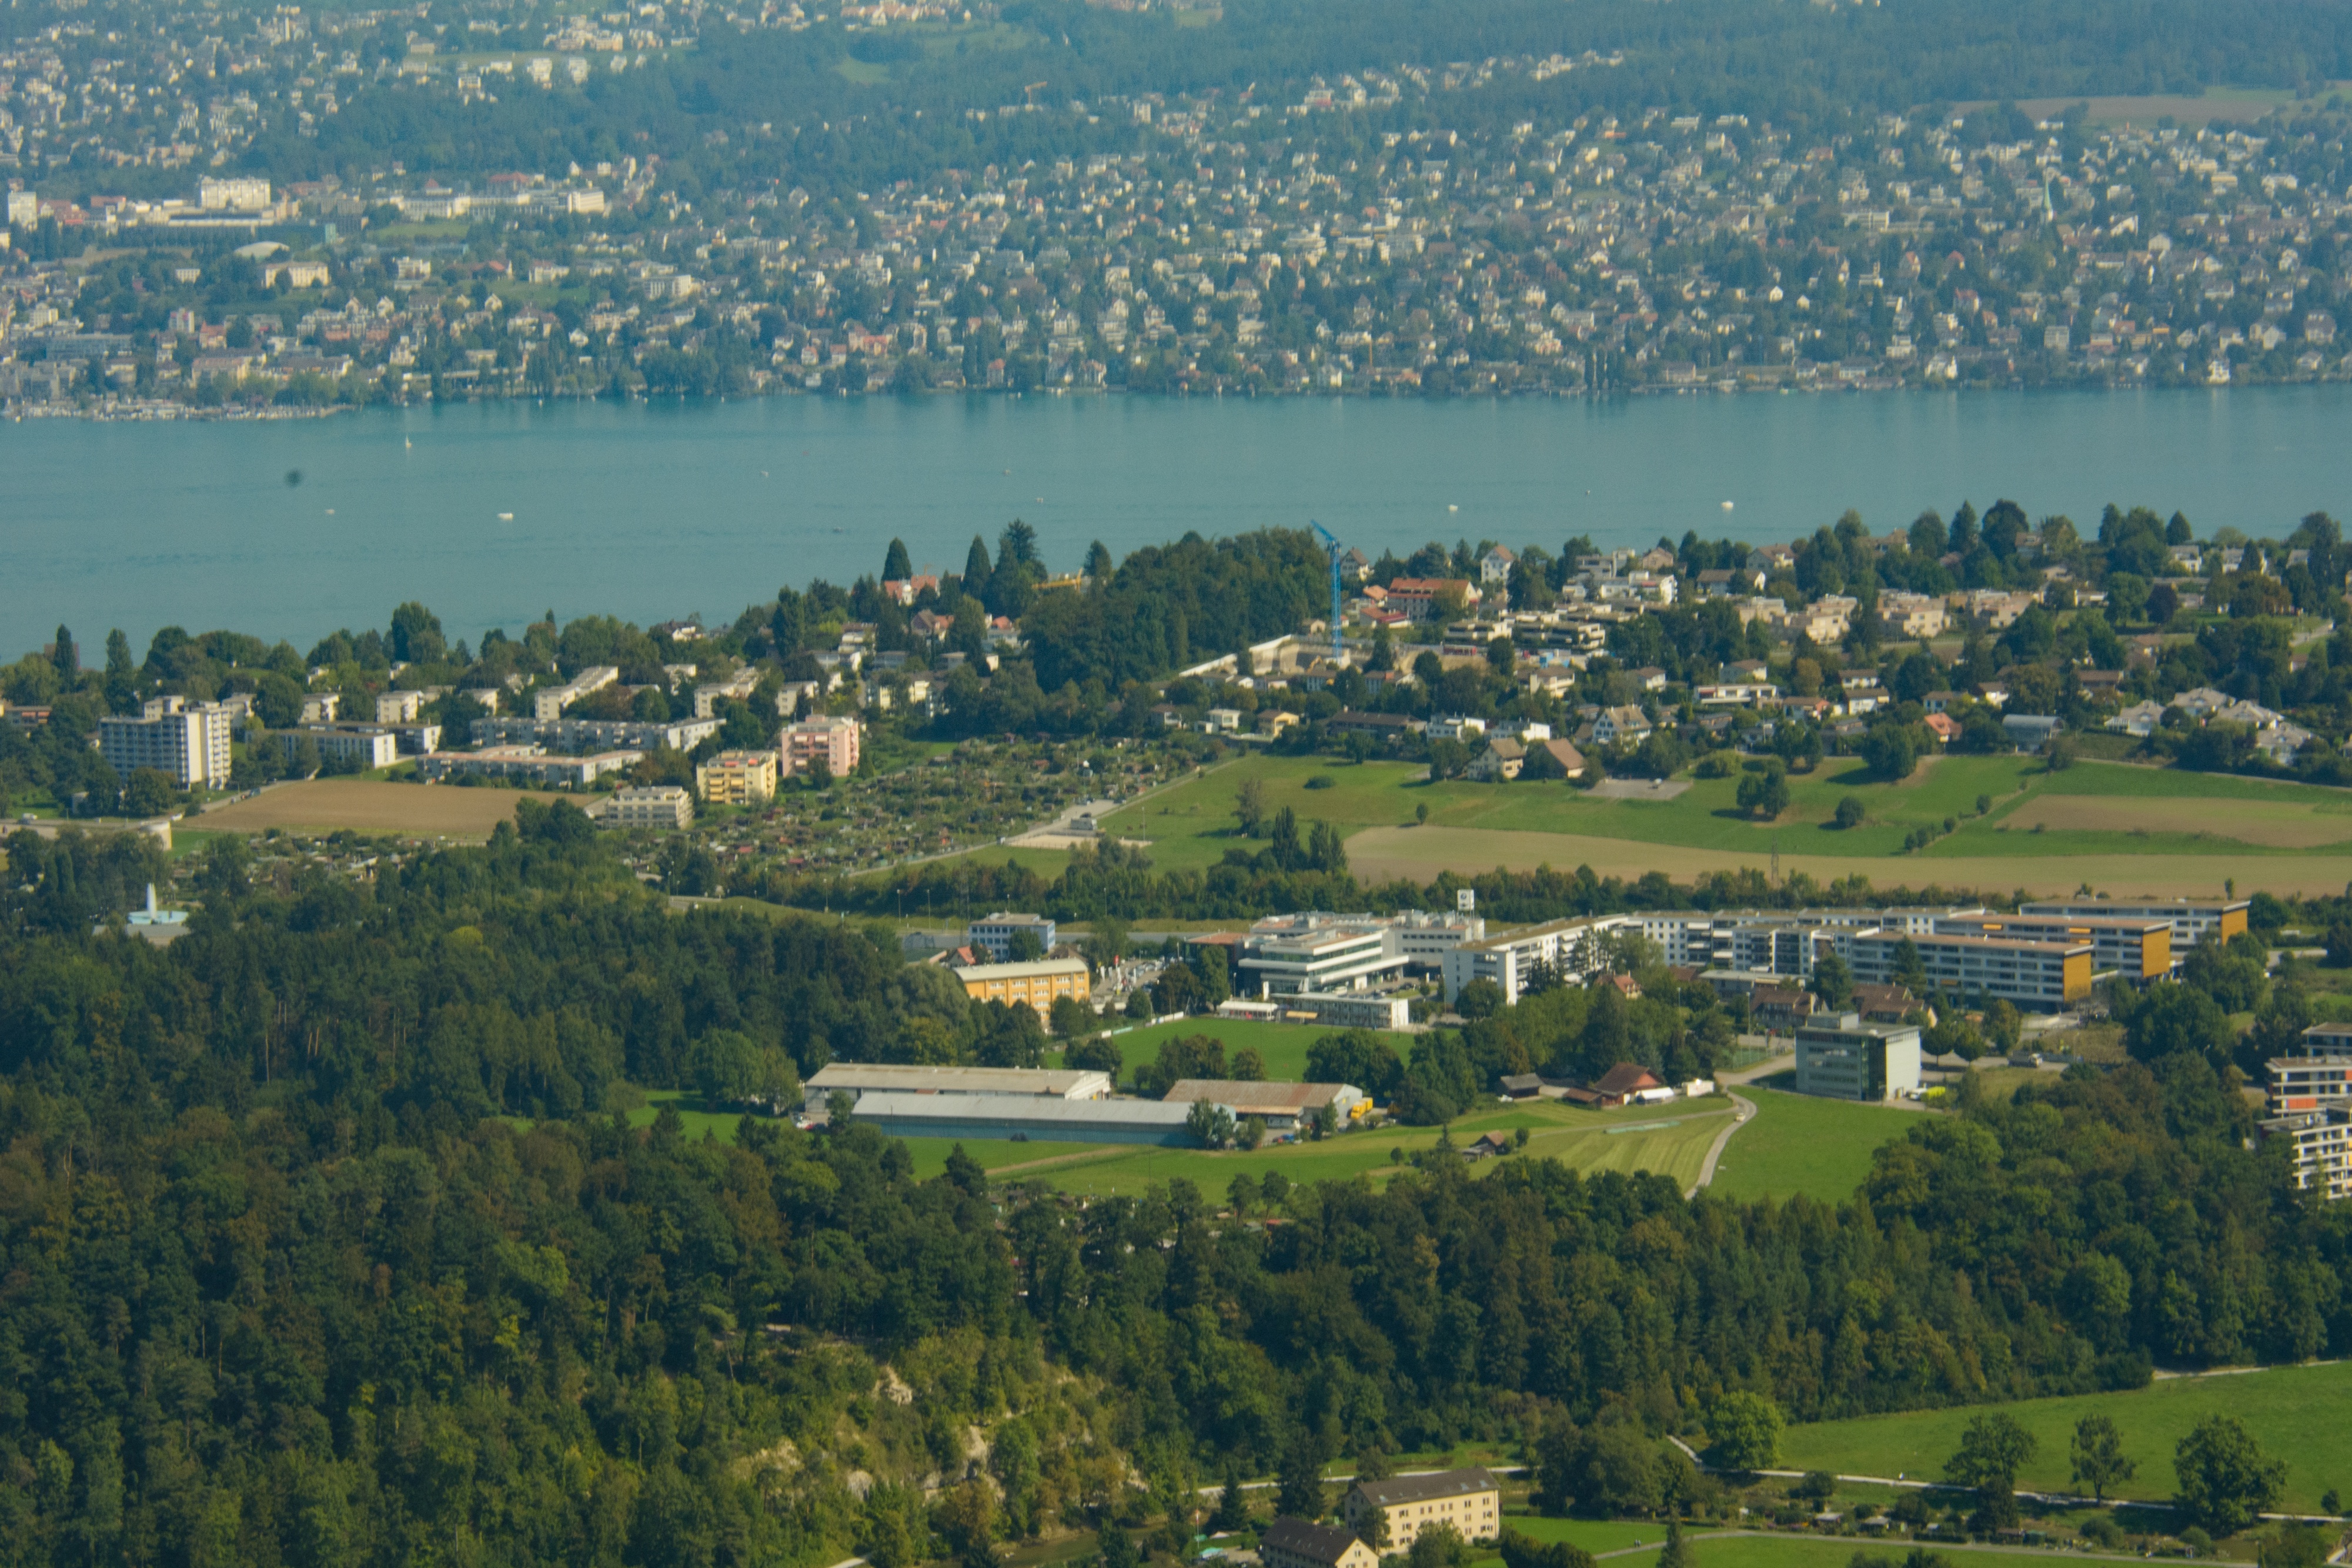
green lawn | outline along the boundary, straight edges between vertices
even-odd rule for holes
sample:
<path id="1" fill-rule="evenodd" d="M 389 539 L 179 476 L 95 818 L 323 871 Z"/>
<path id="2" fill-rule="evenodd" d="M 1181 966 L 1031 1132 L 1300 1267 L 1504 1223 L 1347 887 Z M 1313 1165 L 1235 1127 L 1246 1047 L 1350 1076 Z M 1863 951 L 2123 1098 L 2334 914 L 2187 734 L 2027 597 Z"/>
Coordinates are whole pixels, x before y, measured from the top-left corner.
<path id="1" fill-rule="evenodd" d="M 1801 1193 L 1829 1204 L 1851 1199 L 1870 1171 L 1873 1152 L 1882 1144 L 1901 1137 L 1927 1113 L 1850 1103 L 1753 1087 L 1743 1092 L 1757 1105 L 1757 1114 L 1734 1135 L 1723 1153 L 1710 1191 L 1739 1201 L 1768 1197 L 1783 1200 Z"/>
<path id="2" fill-rule="evenodd" d="M 1258 756 L 1243 758 L 1162 791 L 1108 820 L 1116 832 L 1149 841 L 1155 866 L 1194 869 L 1216 863 L 1229 849 L 1261 850 L 1265 841 L 1242 836 L 1234 806 L 1244 780 L 1257 779 L 1269 813 L 1287 805 L 1304 824 L 1329 821 L 1346 832 L 1412 822 L 1423 805 L 1436 826 L 1574 834 L 1753 853 L 1773 833 L 1788 853 L 1895 857 L 1913 829 L 1955 821 L 1957 828 L 1924 852 L 1930 857 L 2215 852 L 2217 842 L 2192 831 L 2103 831 L 2095 826 L 2039 831 L 2003 831 L 2020 806 L 2045 796 L 2230 800 L 2352 816 L 2352 791 L 2090 761 L 2053 776 L 2028 758 L 1947 756 L 1928 760 L 1900 784 L 1878 781 L 1854 758 L 1827 758 L 1811 774 L 1790 775 L 1791 809 L 1769 824 L 1751 821 L 1736 808 L 1737 779 L 1701 779 L 1670 801 L 1608 800 L 1561 784 L 1427 783 L 1418 764 Z M 1864 803 L 1864 823 L 1841 831 L 1832 822 L 1838 803 L 1850 794 Z M 2256 841 L 2247 852 L 2301 855 L 2310 848 Z M 1975 815 L 1980 796 L 1992 802 L 1989 816 Z"/>
<path id="3" fill-rule="evenodd" d="M 1161 1041 L 1180 1035 L 1202 1034 L 1223 1041 L 1228 1064 L 1244 1047 L 1255 1047 L 1264 1059 L 1267 1081 L 1305 1082 L 1308 1050 L 1317 1040 L 1336 1030 L 1322 1025 L 1279 1024 L 1211 1017 L 1136 1028 L 1113 1039 L 1123 1053 L 1122 1082 L 1131 1082 L 1136 1067 L 1155 1059 Z M 1381 1032 L 1381 1036 L 1402 1061 L 1409 1058 L 1413 1037 L 1408 1034 Z"/>
<path id="4" fill-rule="evenodd" d="M 2116 1495 L 2145 1500 L 2168 1499 L 2177 1487 L 2170 1459 L 2175 1447 L 2198 1420 L 2216 1413 L 2242 1419 L 2269 1456 L 2290 1461 L 2282 1507 L 2292 1511 L 2316 1511 L 2322 1492 L 2352 1484 L 2352 1428 L 2341 1419 L 2346 1401 L 2352 1396 L 2352 1363 L 2158 1381 L 2144 1390 L 2019 1402 L 2004 1406 L 2039 1439 L 2035 1455 L 2018 1475 L 2021 1487 L 2036 1490 L 2070 1490 L 2069 1446 L 2074 1425 L 2083 1415 L 2105 1414 L 2115 1421 L 2138 1472 Z M 1958 1407 L 1792 1427 L 1783 1437 L 1781 1468 L 1880 1476 L 1940 1477 L 1975 1409 Z"/>
<path id="5" fill-rule="evenodd" d="M 1877 1542 L 1851 1537 L 1825 1537 L 1792 1531 L 1740 1531 L 1733 1534 L 1695 1530 L 1685 1536 L 1696 1568 L 1846 1568 L 1857 1553 L 1866 1552 L 1901 1562 L 1912 1545 L 1907 1542 Z M 2016 1568 L 2019 1555 L 1935 1542 L 1931 1549 L 1956 1568 Z M 1628 1568 L 1649 1568 L 1657 1559 L 1645 1552 L 1614 1560 Z M 1663 1545 L 1663 1525 L 1646 1525 L 1643 1544 Z M 2071 1553 L 2074 1560 L 2083 1560 L 2083 1553 Z"/>

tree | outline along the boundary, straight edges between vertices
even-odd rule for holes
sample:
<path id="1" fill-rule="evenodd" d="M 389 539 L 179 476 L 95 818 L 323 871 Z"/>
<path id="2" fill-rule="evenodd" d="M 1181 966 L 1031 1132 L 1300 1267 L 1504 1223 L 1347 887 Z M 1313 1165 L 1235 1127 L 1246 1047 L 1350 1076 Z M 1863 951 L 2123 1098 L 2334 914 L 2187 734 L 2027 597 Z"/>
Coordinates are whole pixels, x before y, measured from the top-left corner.
<path id="1" fill-rule="evenodd" d="M 69 687 L 79 670 L 79 656 L 70 631 L 61 622 L 57 628 L 51 651 L 52 665 Z"/>
<path id="2" fill-rule="evenodd" d="M 1707 1429 L 1712 1440 L 1708 1454 L 1711 1464 L 1732 1470 L 1753 1471 L 1771 1468 L 1778 1460 L 1778 1448 L 1785 1422 L 1778 1404 L 1767 1396 L 1745 1390 L 1732 1390 L 1720 1396 L 1707 1413 Z"/>
<path id="3" fill-rule="evenodd" d="M 1204 1099 L 1193 1103 L 1186 1120 L 1187 1131 L 1203 1148 L 1223 1149 L 1233 1142 L 1236 1130 L 1235 1120 L 1230 1109 Z"/>
<path id="4" fill-rule="evenodd" d="M 1583 1549 L 1569 1542 L 1539 1542 L 1505 1524 L 1498 1544 L 1505 1568 L 1593 1568 L 1593 1558 Z"/>
<path id="5" fill-rule="evenodd" d="M 2137 1464 L 2123 1453 L 2120 1436 L 2111 1417 L 2104 1415 L 2087 1415 L 2077 1421 L 2071 1443 L 2072 1484 L 2078 1489 L 2088 1486 L 2095 1499 L 2104 1501 L 2107 1489 L 2134 1478 Z"/>
<path id="6" fill-rule="evenodd" d="M 1300 1431 L 1286 1448 L 1277 1477 L 1276 1513 L 1311 1521 L 1319 1520 L 1325 1511 L 1325 1495 L 1321 1478 L 1322 1458 L 1305 1431 Z"/>
<path id="7" fill-rule="evenodd" d="M 404 663 L 437 664 L 446 656 L 446 647 L 440 621 L 424 605 L 413 601 L 402 603 L 393 612 L 386 645 L 393 660 Z"/>
<path id="8" fill-rule="evenodd" d="M 1239 1461 L 1229 1458 L 1225 1468 L 1224 1482 L 1212 1522 L 1212 1528 L 1221 1532 L 1233 1532 L 1247 1528 L 1250 1517 Z"/>
<path id="9" fill-rule="evenodd" d="M 1140 1560 L 1132 1540 L 1124 1530 L 1107 1518 L 1097 1529 L 1096 1560 L 1099 1568 L 1139 1568 Z"/>
<path id="10" fill-rule="evenodd" d="M 1785 771 L 1776 761 L 1760 771 L 1743 774 L 1737 790 L 1737 803 L 1740 810 L 1759 820 L 1772 820 L 1787 810 L 1790 802 L 1790 792 Z"/>
<path id="11" fill-rule="evenodd" d="M 1232 1058 L 1229 1070 L 1231 1078 L 1238 1082 L 1264 1082 L 1265 1077 L 1265 1065 L 1262 1052 L 1255 1046 L 1246 1046 L 1237 1051 Z"/>
<path id="12" fill-rule="evenodd" d="M 1262 781 L 1255 774 L 1244 779 L 1237 790 L 1235 807 L 1240 828 L 1244 837 L 1259 838 L 1265 818 L 1265 794 Z"/>
<path id="13" fill-rule="evenodd" d="M 1849 968 L 1835 952 L 1824 953 L 1817 962 L 1809 987 L 1832 1010 L 1840 1010 L 1852 998 L 1853 984 Z"/>
<path id="14" fill-rule="evenodd" d="M 169 810 L 178 799 L 179 791 L 170 778 L 158 769 L 142 767 L 133 769 L 122 791 L 122 809 L 128 816 L 145 818 L 159 816 Z"/>
<path id="15" fill-rule="evenodd" d="M 1971 1488 L 1978 1493 L 1979 1528 L 1990 1530 L 2016 1528 L 2018 1512 L 2014 1493 L 2016 1473 L 2034 1452 L 2038 1443 L 2033 1435 L 2006 1411 L 1996 1411 L 1973 1416 L 1965 1429 L 1960 1448 L 1947 1464 L 1947 1479 Z"/>
<path id="16" fill-rule="evenodd" d="M 1033 930 L 1023 928 L 1013 932 L 1007 944 L 1007 961 L 1014 963 L 1026 963 L 1038 961 L 1045 956 L 1045 947 L 1041 937 Z"/>
<path id="17" fill-rule="evenodd" d="M 1834 818 L 1836 826 L 1842 830 L 1850 830 L 1858 826 L 1864 821 L 1865 806 L 1859 797 L 1849 795 L 1841 799 L 1835 810 Z"/>
<path id="18" fill-rule="evenodd" d="M 910 580 L 914 574 L 908 551 L 902 539 L 895 537 L 889 541 L 882 571 L 882 581 L 901 581 Z"/>
<path id="19" fill-rule="evenodd" d="M 2288 1469 L 2286 1462 L 2265 1459 L 2258 1444 L 2241 1420 L 2233 1416 L 2211 1416 L 2199 1422 L 2176 1448 L 2175 1469 L 2179 1486 L 2174 1503 L 2183 1516 L 2217 1535 L 2226 1536 L 2245 1529 L 2276 1503 Z"/>
<path id="20" fill-rule="evenodd" d="M 1874 774 L 1886 781 L 1898 781 L 1908 777 L 1916 766 L 1921 750 L 1913 727 L 1890 722 L 1874 728 L 1864 737 L 1859 750 Z"/>
<path id="21" fill-rule="evenodd" d="M 1097 1035 L 1076 1041 L 1065 1049 L 1064 1061 L 1066 1067 L 1082 1070 L 1105 1071 L 1116 1082 L 1123 1068 L 1123 1052 L 1116 1041 L 1107 1035 Z"/>
<path id="22" fill-rule="evenodd" d="M 1683 1535 L 1678 1518 L 1669 1515 L 1666 1542 L 1656 1563 L 1656 1568 L 1694 1568 L 1695 1555 Z"/>
<path id="23" fill-rule="evenodd" d="M 1054 998 L 1050 1013 L 1052 1033 L 1067 1040 L 1085 1034 L 1095 1029 L 1097 1021 L 1091 1009 L 1075 998 L 1065 996 Z"/>

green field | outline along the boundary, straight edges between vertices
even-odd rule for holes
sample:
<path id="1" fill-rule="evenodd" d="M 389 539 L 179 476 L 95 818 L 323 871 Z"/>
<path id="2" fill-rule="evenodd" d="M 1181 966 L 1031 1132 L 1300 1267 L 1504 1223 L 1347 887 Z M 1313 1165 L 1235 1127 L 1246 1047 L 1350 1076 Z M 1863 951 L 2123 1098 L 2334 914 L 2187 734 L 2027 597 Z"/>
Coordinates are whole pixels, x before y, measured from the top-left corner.
<path id="1" fill-rule="evenodd" d="M 2037 1451 L 2017 1478 L 2026 1490 L 2071 1490 L 2068 1452 L 2073 1427 L 2083 1415 L 2105 1414 L 2115 1421 L 2138 1472 L 2116 1495 L 2143 1500 L 2168 1499 L 2177 1487 L 2170 1459 L 2175 1447 L 2199 1419 L 2217 1413 L 2242 1419 L 2269 1456 L 2290 1461 L 2282 1507 L 2290 1511 L 2316 1511 L 2322 1492 L 2352 1484 L 2352 1430 L 2342 1418 L 2346 1400 L 2352 1397 L 2352 1363 L 2160 1380 L 2144 1390 L 2019 1402 L 2003 1406 L 2038 1438 Z M 1781 1468 L 1877 1476 L 1940 1477 L 1975 1409 L 1959 1407 L 1791 1427 L 1783 1437 Z"/>
<path id="2" fill-rule="evenodd" d="M 2095 761 L 2052 775 L 2029 758 L 1948 756 L 1927 761 L 1902 783 L 1882 783 L 1852 758 L 1827 758 L 1813 773 L 1790 776 L 1791 809 L 1769 825 L 1752 821 L 1735 808 L 1736 779 L 1696 780 L 1675 800 L 1603 800 L 1563 784 L 1425 783 L 1419 765 L 1253 755 L 1175 786 L 1108 820 L 1114 831 L 1150 841 L 1153 863 L 1172 868 L 1214 864 L 1228 849 L 1264 847 L 1241 834 L 1234 803 L 1244 779 L 1259 779 L 1268 811 L 1289 806 L 1303 823 L 1328 820 L 1347 832 L 1412 823 L 1424 804 L 1432 825 L 1502 831 L 1540 831 L 1754 853 L 1775 832 L 1787 853 L 1879 858 L 1899 855 L 1911 831 L 1953 820 L 1958 828 L 1924 852 L 1927 858 L 2129 853 L 2211 853 L 2221 848 L 2278 855 L 2352 850 L 2352 792 Z M 2046 795 L 2139 801 L 2150 825 L 2022 830 L 2018 809 Z M 2244 803 L 2225 821 L 2178 820 L 2159 803 L 2210 800 Z M 1841 831 L 1831 822 L 1839 801 L 1850 795 L 1864 802 L 1864 823 Z M 2272 821 L 2294 823 L 2304 841 L 2280 842 Z M 1990 797 L 1991 812 L 1976 816 L 1979 797 Z"/>
<path id="3" fill-rule="evenodd" d="M 1137 1028 L 1113 1038 L 1123 1054 L 1122 1082 L 1131 1082 L 1135 1067 L 1155 1059 L 1161 1041 L 1177 1036 L 1201 1034 L 1223 1040 L 1228 1063 L 1242 1048 L 1255 1047 L 1264 1059 L 1267 1081 L 1305 1082 L 1307 1053 L 1314 1042 L 1335 1030 L 1324 1026 L 1280 1024 L 1209 1017 Z M 1410 1057 L 1412 1035 L 1383 1032 L 1381 1036 L 1402 1061 Z"/>
<path id="4" fill-rule="evenodd" d="M 1001 1175 L 1083 1195 L 1136 1194 L 1150 1185 L 1182 1176 L 1213 1197 L 1222 1197 L 1236 1176 L 1280 1173 L 1294 1184 L 1368 1176 L 1378 1181 L 1411 1166 L 1391 1160 L 1391 1149 L 1410 1155 L 1435 1147 L 1441 1135 L 1436 1128 L 1385 1127 L 1349 1133 L 1321 1142 L 1276 1145 L 1247 1153 L 1131 1145 L 1097 1146 L 1036 1142 L 1009 1146 L 1029 1150 L 1037 1165 Z M 1587 1173 L 1641 1170 L 1661 1172 L 1685 1187 L 1695 1182 L 1707 1147 L 1730 1115 L 1729 1103 L 1717 1099 L 1660 1114 L 1587 1111 L 1550 1102 L 1503 1106 L 1465 1116 L 1452 1125 L 1455 1145 L 1466 1145 L 1487 1131 L 1529 1128 L 1527 1151 L 1475 1165 L 1474 1174 L 1488 1173 L 1513 1159 L 1552 1157 Z M 908 1140 L 920 1168 L 933 1168 L 945 1159 L 950 1140 Z"/>
<path id="5" fill-rule="evenodd" d="M 1903 1136 L 1925 1112 L 1829 1100 L 1754 1087 L 1742 1092 L 1757 1107 L 1757 1114 L 1730 1139 L 1708 1190 L 1739 1201 L 1768 1197 L 1782 1200 L 1800 1194 L 1831 1204 L 1850 1199 L 1869 1173 L 1873 1152 L 1882 1144 Z"/>
<path id="6" fill-rule="evenodd" d="M 1723 1531 L 1695 1530 L 1685 1532 L 1696 1568 L 1846 1568 L 1857 1552 L 1865 1552 L 1900 1562 L 1911 1547 L 1908 1542 L 1874 1542 L 1856 1538 L 1824 1537 L 1798 1532 Z M 2017 1568 L 2018 1549 L 2001 1552 L 1937 1543 L 1931 1549 L 1956 1568 Z M 1646 1550 L 1634 1552 L 1620 1547 L 1627 1554 L 1613 1559 L 1630 1568 L 1646 1568 L 1656 1561 L 1655 1553 Z M 2095 1553 L 2068 1552 L 2069 1561 L 2139 1561 L 2137 1555 L 2105 1557 Z M 1643 1547 L 1663 1546 L 1663 1525 L 1646 1525 Z"/>

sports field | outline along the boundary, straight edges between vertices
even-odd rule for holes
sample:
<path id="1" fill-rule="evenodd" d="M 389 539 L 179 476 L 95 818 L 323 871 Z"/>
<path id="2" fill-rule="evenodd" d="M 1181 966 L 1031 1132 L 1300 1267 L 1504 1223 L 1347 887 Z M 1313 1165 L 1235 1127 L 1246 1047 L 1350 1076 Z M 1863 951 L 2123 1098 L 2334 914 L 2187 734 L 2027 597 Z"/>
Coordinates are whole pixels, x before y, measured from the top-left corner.
<path id="1" fill-rule="evenodd" d="M 2289 1461 L 2283 1508 L 2292 1511 L 2316 1511 L 2322 1492 L 2352 1485 L 2352 1434 L 2341 1416 L 2352 1391 L 2352 1363 L 2158 1380 L 2144 1390 L 2019 1402 L 2002 1406 L 2037 1437 L 2036 1454 L 2019 1472 L 2019 1486 L 2029 1490 L 2070 1491 L 2069 1445 L 2075 1422 L 2084 1415 L 2104 1414 L 2114 1419 L 2137 1475 L 2114 1495 L 2144 1500 L 2168 1499 L 2178 1485 L 2170 1461 L 2175 1447 L 2198 1420 L 2213 1414 L 2235 1416 L 2245 1423 L 2269 1456 Z M 1939 1478 L 1975 1408 L 1960 1407 L 1790 1427 L 1781 1444 L 1781 1468 L 1886 1477 Z"/>
<path id="2" fill-rule="evenodd" d="M 1828 1100 L 1753 1086 L 1738 1091 L 1757 1106 L 1757 1113 L 1729 1140 L 1708 1190 L 1737 1200 L 1785 1199 L 1801 1194 L 1829 1204 L 1850 1200 L 1869 1173 L 1874 1151 L 1884 1143 L 1905 1136 L 1927 1112 Z"/>
<path id="3" fill-rule="evenodd" d="M 1351 865 L 1360 878 L 1428 880 L 1442 872 L 1582 866 L 1630 879 L 1656 869 L 1683 881 L 1710 870 L 1780 865 L 1826 880 L 1861 873 L 1881 886 L 1939 884 L 2069 894 L 2084 883 L 2116 894 L 2220 893 L 2226 880 L 2278 891 L 2338 891 L 2352 876 L 2352 791 L 2089 760 L 2053 775 L 2026 757 L 1930 758 L 1901 783 L 1879 782 L 1851 758 L 1828 758 L 1813 774 L 1790 776 L 1791 808 L 1771 822 L 1756 822 L 1736 810 L 1737 779 L 1698 779 L 1672 800 L 1605 800 L 1560 783 L 1427 782 L 1418 764 L 1251 756 L 1213 769 L 1111 817 L 1112 831 L 1148 841 L 1154 864 L 1170 869 L 1208 867 L 1232 850 L 1265 847 L 1241 833 L 1234 801 L 1244 779 L 1257 779 L 1268 813 L 1288 806 L 1304 824 L 1327 820 L 1347 834 Z M 1850 796 L 1863 802 L 1863 823 L 1842 831 L 1832 821 L 1839 802 Z M 1940 835 L 1924 850 L 1905 852 L 1905 839 L 1925 827 Z"/>
<path id="4" fill-rule="evenodd" d="M 254 797 L 211 809 L 184 821 L 189 830 L 251 833 L 271 829 L 320 831 L 351 831 L 369 833 L 486 838 L 499 821 L 509 820 L 526 792 L 508 789 L 405 784 L 367 779 L 320 779 L 277 785 Z M 537 793 L 530 798 L 552 800 L 560 796 Z"/>

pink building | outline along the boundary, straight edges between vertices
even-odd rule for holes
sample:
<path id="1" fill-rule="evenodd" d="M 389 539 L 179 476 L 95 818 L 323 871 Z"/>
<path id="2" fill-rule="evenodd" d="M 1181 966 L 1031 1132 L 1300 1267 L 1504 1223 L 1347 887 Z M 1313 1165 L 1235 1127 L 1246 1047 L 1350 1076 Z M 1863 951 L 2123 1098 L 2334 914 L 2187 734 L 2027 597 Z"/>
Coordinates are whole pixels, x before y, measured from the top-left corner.
<path id="1" fill-rule="evenodd" d="M 843 777 L 855 770 L 860 757 L 861 725 L 850 717 L 820 716 L 786 726 L 782 734 L 779 748 L 784 775 L 810 769 L 820 758 L 824 760 L 833 777 Z"/>

